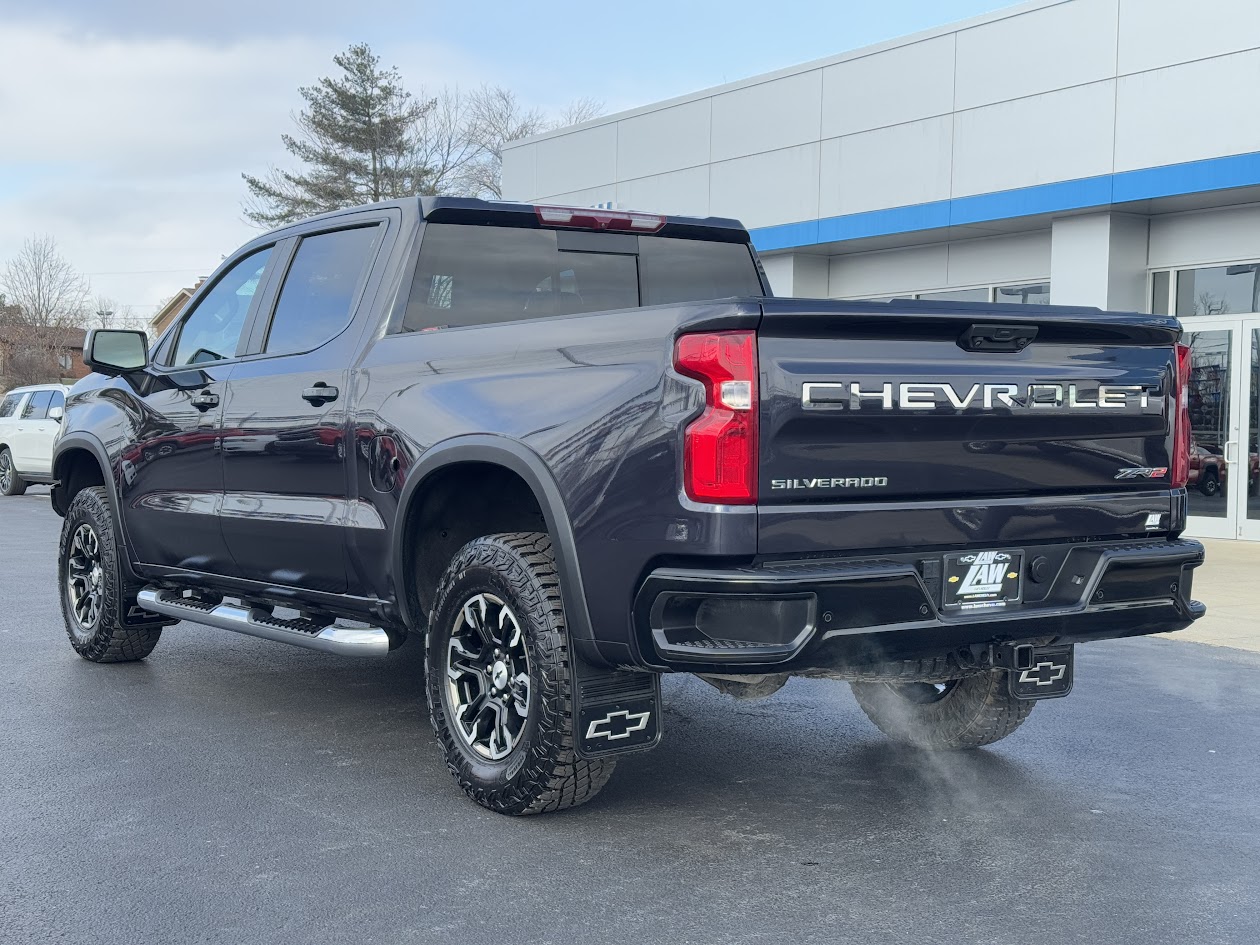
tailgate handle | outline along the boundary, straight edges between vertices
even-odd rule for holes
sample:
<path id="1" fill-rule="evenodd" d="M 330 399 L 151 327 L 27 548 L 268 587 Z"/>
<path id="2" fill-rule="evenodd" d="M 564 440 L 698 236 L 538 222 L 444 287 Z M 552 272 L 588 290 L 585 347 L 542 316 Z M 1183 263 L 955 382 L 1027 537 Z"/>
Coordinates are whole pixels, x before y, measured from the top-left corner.
<path id="1" fill-rule="evenodd" d="M 976 351 L 1011 352 L 1020 351 L 1032 343 L 1038 332 L 1037 326 L 989 324 L 972 324 L 958 339 L 958 345 L 965 350 Z"/>

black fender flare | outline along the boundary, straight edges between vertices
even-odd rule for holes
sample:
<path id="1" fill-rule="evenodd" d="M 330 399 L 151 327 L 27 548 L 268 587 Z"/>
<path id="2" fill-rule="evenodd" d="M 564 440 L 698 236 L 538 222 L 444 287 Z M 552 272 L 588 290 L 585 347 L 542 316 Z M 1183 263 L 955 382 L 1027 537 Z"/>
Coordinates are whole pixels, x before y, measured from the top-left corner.
<path id="1" fill-rule="evenodd" d="M 65 499 L 63 476 L 63 458 L 73 450 L 84 450 L 93 455 L 101 469 L 104 485 L 113 515 L 113 527 L 116 546 L 122 551 L 122 560 L 131 577 L 136 578 L 124 529 L 121 502 L 108 450 L 102 442 L 92 434 L 77 430 L 64 435 L 57 441 L 54 451 L 52 468 L 54 479 L 51 498 L 51 504 L 58 515 L 65 517 L 69 504 Z"/>
<path id="2" fill-rule="evenodd" d="M 429 477 L 440 469 L 456 463 L 479 462 L 501 466 L 517 474 L 529 487 L 538 503 L 551 536 L 561 583 L 561 590 L 571 642 L 582 656 L 598 663 L 608 663 L 595 640 L 585 596 L 572 525 L 555 478 L 541 456 L 519 440 L 492 434 L 467 434 L 442 441 L 428 448 L 409 471 L 401 492 L 392 536 L 391 567 L 396 583 L 404 579 L 404 559 L 406 527 L 415 495 Z M 405 622 L 411 626 L 422 625 L 424 620 L 414 620 L 407 594 L 400 587 L 396 598 Z"/>

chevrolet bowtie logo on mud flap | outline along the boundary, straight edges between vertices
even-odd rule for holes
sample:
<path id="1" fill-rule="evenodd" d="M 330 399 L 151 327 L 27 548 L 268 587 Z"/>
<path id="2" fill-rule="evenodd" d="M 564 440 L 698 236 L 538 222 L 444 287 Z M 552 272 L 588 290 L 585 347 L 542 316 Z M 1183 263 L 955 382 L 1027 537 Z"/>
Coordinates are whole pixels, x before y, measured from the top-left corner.
<path id="1" fill-rule="evenodd" d="M 1037 646 L 1024 644 L 1011 647 L 994 649 L 994 660 L 997 665 L 1008 670 L 1008 689 L 1014 697 L 1027 700 L 1038 700 L 1065 696 L 1071 691 L 1073 683 L 1073 644 L 1063 644 Z"/>
<path id="2" fill-rule="evenodd" d="M 609 713 L 602 718 L 591 721 L 586 732 L 586 739 L 603 738 L 610 741 L 629 738 L 632 733 L 644 730 L 647 727 L 651 712 L 634 713 L 624 710 L 617 710 Z"/>
<path id="3" fill-rule="evenodd" d="M 1019 682 L 1026 685 L 1031 684 L 1039 686 L 1050 686 L 1062 679 L 1068 670 L 1066 664 L 1059 664 L 1051 662 L 1039 662 L 1034 667 L 1024 670 L 1020 673 Z"/>

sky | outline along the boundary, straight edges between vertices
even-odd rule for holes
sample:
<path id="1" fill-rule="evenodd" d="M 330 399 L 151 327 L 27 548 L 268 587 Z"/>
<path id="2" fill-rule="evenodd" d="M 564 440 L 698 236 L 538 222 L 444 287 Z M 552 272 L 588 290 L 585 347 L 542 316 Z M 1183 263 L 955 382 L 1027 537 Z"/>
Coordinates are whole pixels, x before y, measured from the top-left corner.
<path id="1" fill-rule="evenodd" d="M 0 270 L 30 236 L 51 234 L 68 260 L 89 278 L 94 292 L 147 317 L 177 290 L 212 272 L 224 256 L 259 232 L 242 219 L 243 172 L 262 173 L 272 164 L 289 165 L 280 140 L 302 103 L 297 89 L 335 71 L 331 57 L 353 42 L 368 42 L 386 66 L 396 65 L 411 91 L 496 83 L 514 90 L 525 104 L 555 111 L 574 98 L 595 98 L 611 113 L 842 52 L 1012 5 L 1010 0 L 649 0 L 612 4 L 589 0 L 479 0 L 472 2 L 307 0 L 288 4 L 266 0 L 220 0 L 213 4 L 172 0 L 0 0 L 0 251 Z"/>

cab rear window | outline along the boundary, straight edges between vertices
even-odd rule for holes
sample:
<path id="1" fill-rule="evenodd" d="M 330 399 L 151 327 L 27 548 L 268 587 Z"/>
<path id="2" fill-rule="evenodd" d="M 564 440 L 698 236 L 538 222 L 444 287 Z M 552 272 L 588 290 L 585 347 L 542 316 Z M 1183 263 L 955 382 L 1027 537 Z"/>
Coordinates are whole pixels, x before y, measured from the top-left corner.
<path id="1" fill-rule="evenodd" d="M 763 289 L 748 245 L 662 237 L 452 224 L 429 224 L 424 231 L 418 264 L 401 330 L 414 331 L 467 326 L 728 297 L 761 295 Z"/>

